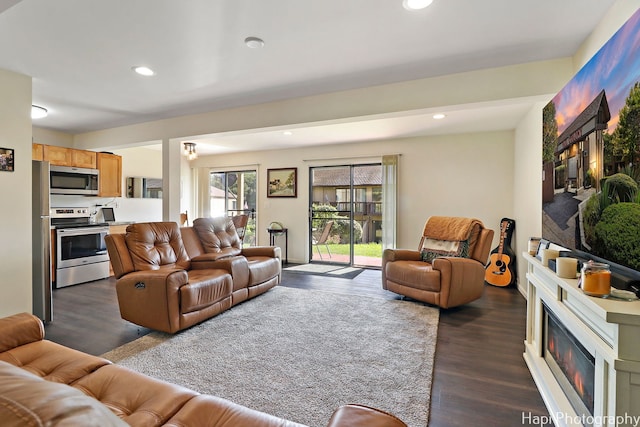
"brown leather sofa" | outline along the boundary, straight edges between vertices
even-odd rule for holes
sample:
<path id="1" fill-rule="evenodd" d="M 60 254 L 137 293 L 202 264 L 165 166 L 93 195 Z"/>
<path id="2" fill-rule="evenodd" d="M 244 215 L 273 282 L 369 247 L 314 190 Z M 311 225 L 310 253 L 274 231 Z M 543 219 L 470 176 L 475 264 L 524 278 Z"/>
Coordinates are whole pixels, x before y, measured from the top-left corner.
<path id="1" fill-rule="evenodd" d="M 417 250 L 399 249 L 387 249 L 383 252 L 382 269 L 382 287 L 395 293 L 444 308 L 450 308 L 471 302 L 481 297 L 484 290 L 484 278 L 485 268 L 494 234 L 493 230 L 485 228 L 481 221 L 471 218 L 432 216 L 426 221 L 420 242 Z"/>
<path id="2" fill-rule="evenodd" d="M 44 339 L 44 328 L 42 322 L 32 314 L 22 313 L 0 319 L 0 424 L 5 427 L 31 426 L 86 427 L 136 426 L 145 427 L 163 426 L 184 427 L 302 427 L 299 424 L 242 406 L 218 397 L 200 394 L 187 388 L 152 378 L 114 364 L 105 359 L 80 352 Z M 392 415 L 376 409 L 358 405 L 345 405 L 336 410 L 328 423 L 328 427 L 407 427 L 404 423 Z"/>
<path id="3" fill-rule="evenodd" d="M 218 222 L 213 222 L 213 228 L 200 232 L 204 239 L 202 243 L 196 229 L 189 227 L 180 228 L 176 222 L 137 223 L 129 225 L 125 234 L 112 234 L 105 236 L 105 240 L 116 279 L 116 289 L 121 317 L 136 324 L 156 330 L 172 333 L 182 330 L 212 317 L 241 302 L 265 292 L 279 283 L 281 272 L 280 249 L 272 247 L 237 248 L 239 239 L 229 218 L 230 228 L 225 225 L 220 231 Z"/>

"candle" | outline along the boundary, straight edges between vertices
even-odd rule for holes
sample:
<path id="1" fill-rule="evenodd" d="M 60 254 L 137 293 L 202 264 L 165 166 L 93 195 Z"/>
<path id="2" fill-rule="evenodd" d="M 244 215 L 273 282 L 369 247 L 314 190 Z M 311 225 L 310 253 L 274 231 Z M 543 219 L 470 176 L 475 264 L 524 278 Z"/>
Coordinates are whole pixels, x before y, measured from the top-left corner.
<path id="1" fill-rule="evenodd" d="M 558 257 L 556 260 L 556 274 L 562 278 L 575 279 L 577 274 L 577 259 L 568 257 Z"/>
<path id="2" fill-rule="evenodd" d="M 591 262 L 583 264 L 581 275 L 581 286 L 584 293 L 591 296 L 604 297 L 608 296 L 611 291 L 611 273 L 608 264 Z"/>

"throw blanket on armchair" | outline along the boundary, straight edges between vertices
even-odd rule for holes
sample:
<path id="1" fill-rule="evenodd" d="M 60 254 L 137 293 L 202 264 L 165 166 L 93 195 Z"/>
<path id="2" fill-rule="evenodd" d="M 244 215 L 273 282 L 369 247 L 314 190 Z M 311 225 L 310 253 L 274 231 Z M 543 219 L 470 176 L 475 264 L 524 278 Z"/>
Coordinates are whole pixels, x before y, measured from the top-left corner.
<path id="1" fill-rule="evenodd" d="M 424 229 L 420 245 L 421 256 L 423 261 L 428 262 L 432 262 L 435 258 L 444 256 L 465 257 L 469 257 L 469 249 L 474 244 L 480 229 L 483 225 L 481 221 L 471 218 L 433 216 L 428 219 Z"/>

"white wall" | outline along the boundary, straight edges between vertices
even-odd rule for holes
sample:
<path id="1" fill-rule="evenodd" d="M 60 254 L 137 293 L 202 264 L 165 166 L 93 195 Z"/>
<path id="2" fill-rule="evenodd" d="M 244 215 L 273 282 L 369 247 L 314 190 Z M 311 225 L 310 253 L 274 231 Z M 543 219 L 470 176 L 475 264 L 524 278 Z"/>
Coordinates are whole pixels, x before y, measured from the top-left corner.
<path id="1" fill-rule="evenodd" d="M 32 312 L 32 226 L 31 175 L 32 171 L 31 158 L 31 78 L 23 75 L 0 69 L 0 142 L 0 147 L 14 149 L 14 172 L 0 171 L 0 317 L 24 311 Z"/>
<path id="2" fill-rule="evenodd" d="M 217 170 L 232 170 L 235 165 L 243 169 L 258 160 L 258 244 L 268 244 L 267 225 L 273 221 L 282 222 L 289 230 L 289 261 L 305 263 L 308 259 L 308 240 L 309 168 L 313 166 L 338 165 L 380 162 L 382 154 L 400 154 L 399 171 L 399 196 L 398 247 L 416 248 L 426 219 L 432 215 L 470 216 L 479 218 L 489 227 L 497 231 L 501 218 L 513 216 L 513 178 L 514 136 L 512 131 L 503 131 L 391 140 L 354 144 L 345 144 L 320 147 L 267 151 L 202 157 L 193 163 L 195 167 Z M 298 197 L 280 199 L 266 197 L 267 168 L 298 167 Z"/>
<path id="3" fill-rule="evenodd" d="M 33 142 L 41 144 L 58 146 L 67 147 L 73 147 L 73 135 L 67 133 L 46 129 L 33 126 L 32 131 Z"/>
<path id="4" fill-rule="evenodd" d="M 520 254 L 528 249 L 528 242 L 530 237 L 535 236 L 540 237 L 542 229 L 542 110 L 546 103 L 541 103 L 533 107 L 517 127 L 515 134 L 514 181 L 514 214 L 517 219 L 514 237 L 512 241 L 512 248 L 516 254 L 516 259 L 521 258 Z M 517 263 L 518 271 L 518 289 L 526 296 L 526 263 L 522 261 Z"/>
<path id="5" fill-rule="evenodd" d="M 518 255 L 527 250 L 529 237 L 541 235 L 542 223 L 542 109 L 546 103 L 542 103 L 533 108 L 517 127 L 515 141 L 514 210 L 517 220 L 515 245 L 514 250 Z M 640 7 L 640 0 L 618 0 L 604 17 L 600 23 L 575 54 L 573 60 L 575 72 L 558 88 L 558 92 L 579 70 Z M 523 261 L 518 265 L 519 273 L 519 287 L 521 292 L 525 294 L 525 265 Z"/>
<path id="6" fill-rule="evenodd" d="M 126 198 L 126 181 L 127 177 L 135 177 L 162 178 L 162 151 L 158 149 L 153 149 L 142 147 L 135 147 L 116 150 L 112 153 L 122 156 L 122 179 L 123 197 L 114 199 L 110 199 L 105 202 L 113 206 L 117 221 L 130 221 L 137 222 L 162 221 L 162 199 Z"/>

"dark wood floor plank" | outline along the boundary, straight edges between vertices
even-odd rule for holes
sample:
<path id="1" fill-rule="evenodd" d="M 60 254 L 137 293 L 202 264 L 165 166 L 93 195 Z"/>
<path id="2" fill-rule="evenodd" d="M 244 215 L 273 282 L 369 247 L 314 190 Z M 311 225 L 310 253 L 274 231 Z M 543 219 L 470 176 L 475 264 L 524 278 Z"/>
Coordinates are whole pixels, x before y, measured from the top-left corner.
<path id="1" fill-rule="evenodd" d="M 429 427 L 446 427 L 476 425 L 505 426 L 522 425 L 522 414 L 547 415 L 546 409 L 522 357 L 525 335 L 526 301 L 514 288 L 499 288 L 488 286 L 482 299 L 465 306 L 441 311 L 437 343 Z M 120 319 L 115 290 L 115 279 L 111 278 L 85 284 L 54 290 L 54 321 L 45 327 L 47 339 L 95 355 L 99 355 L 149 333 L 149 330 Z M 353 296 L 393 299 L 402 298 L 381 288 L 381 275 L 379 270 L 366 270 L 353 279 L 284 272 L 282 286 L 304 289 L 313 289 Z"/>

